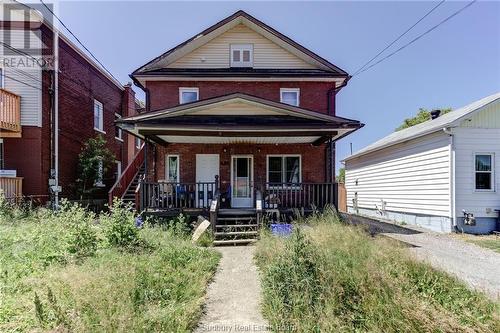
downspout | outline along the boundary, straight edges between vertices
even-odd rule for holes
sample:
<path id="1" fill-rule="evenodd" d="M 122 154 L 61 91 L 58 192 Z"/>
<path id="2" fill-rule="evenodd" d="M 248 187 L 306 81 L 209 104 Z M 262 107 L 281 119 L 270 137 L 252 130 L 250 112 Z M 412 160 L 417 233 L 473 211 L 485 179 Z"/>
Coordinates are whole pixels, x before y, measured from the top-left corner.
<path id="1" fill-rule="evenodd" d="M 450 194 L 450 208 L 451 230 L 456 232 L 457 228 L 456 213 L 456 207 L 455 184 L 455 154 L 454 139 L 454 135 L 451 128 L 443 128 L 444 133 L 449 136 L 449 149 L 450 163 L 449 168 L 450 168 L 449 172 Z"/>
<path id="2" fill-rule="evenodd" d="M 351 78 L 351 76 L 347 76 L 341 85 L 332 87 L 327 93 L 327 103 L 328 115 L 332 116 L 336 116 L 336 105 L 335 101 L 336 95 L 343 87 L 345 87 Z M 332 137 L 328 142 L 329 162 L 324 163 L 326 164 L 330 163 L 330 172 L 326 171 L 327 176 L 327 180 L 329 179 L 331 183 L 335 183 L 336 165 L 335 157 L 336 157 L 335 141 Z M 325 150 L 325 157 L 328 155 Z"/>
<path id="3" fill-rule="evenodd" d="M 55 183 L 54 192 L 55 208 L 58 209 L 59 205 L 59 97 L 58 99 L 59 93 L 58 89 L 59 69 L 59 33 L 58 29 L 54 29 L 54 160 L 54 173 Z"/>

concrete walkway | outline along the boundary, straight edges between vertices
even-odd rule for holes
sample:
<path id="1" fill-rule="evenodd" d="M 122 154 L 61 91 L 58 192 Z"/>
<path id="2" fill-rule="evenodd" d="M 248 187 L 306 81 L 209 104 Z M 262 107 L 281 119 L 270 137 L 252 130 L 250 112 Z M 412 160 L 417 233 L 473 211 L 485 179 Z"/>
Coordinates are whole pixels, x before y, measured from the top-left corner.
<path id="1" fill-rule="evenodd" d="M 253 261 L 255 247 L 251 246 L 232 246 L 215 248 L 222 253 L 222 258 L 213 281 L 208 287 L 205 311 L 195 332 L 266 332 L 269 326 L 262 316 L 260 311 L 261 295 L 261 288 L 257 268 Z"/>
<path id="2" fill-rule="evenodd" d="M 433 267 L 447 272 L 457 277 L 463 281 L 470 287 L 483 292 L 493 300 L 500 300 L 500 254 L 488 249 L 456 239 L 446 234 L 437 233 L 418 227 L 406 225 L 402 227 L 386 221 L 349 215 L 345 217 L 354 224 L 362 224 L 368 226 L 371 234 L 380 234 L 392 238 L 410 245 L 409 250 L 418 259 L 430 263 Z"/>

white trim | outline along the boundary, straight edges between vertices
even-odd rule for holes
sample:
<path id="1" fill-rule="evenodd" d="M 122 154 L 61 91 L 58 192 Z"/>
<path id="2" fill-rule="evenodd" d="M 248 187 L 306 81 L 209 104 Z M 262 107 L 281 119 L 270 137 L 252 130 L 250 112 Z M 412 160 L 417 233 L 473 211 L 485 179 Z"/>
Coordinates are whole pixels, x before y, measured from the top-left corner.
<path id="1" fill-rule="evenodd" d="M 216 81 L 245 82 L 249 81 L 254 82 L 334 82 L 338 83 L 337 87 L 342 84 L 346 79 L 343 77 L 197 77 L 196 80 L 199 81 Z M 146 81 L 193 81 L 193 76 L 180 76 L 158 75 L 151 76 L 149 75 L 135 75 L 136 79 L 143 85 L 145 85 Z"/>
<path id="2" fill-rule="evenodd" d="M 473 182 L 474 186 L 473 191 L 476 193 L 487 193 L 496 192 L 495 171 L 495 153 L 491 152 L 474 152 L 473 155 Z M 478 156 L 479 155 L 486 155 L 491 157 L 491 171 L 477 171 L 476 168 L 476 156 Z M 491 189 L 477 189 L 476 178 L 476 174 L 478 173 L 490 173 L 491 175 L 490 183 Z"/>
<path id="3" fill-rule="evenodd" d="M 283 103 L 294 106 L 299 107 L 300 105 L 300 88 L 280 88 L 280 102 Z M 297 95 L 297 105 L 286 103 L 283 101 L 283 93 L 288 93 L 286 92 L 296 93 Z"/>
<path id="4" fill-rule="evenodd" d="M 183 104 L 187 103 L 182 100 L 182 95 L 184 92 L 189 93 L 189 92 L 194 93 L 192 92 L 196 93 L 196 101 L 200 100 L 199 99 L 199 88 L 195 87 L 179 87 L 179 104 Z"/>
<path id="5" fill-rule="evenodd" d="M 252 185 L 254 181 L 254 159 L 252 154 L 237 154 L 235 155 L 231 155 L 231 163 L 230 167 L 231 169 L 230 176 L 231 192 L 233 192 L 235 188 L 233 182 L 234 170 L 234 162 L 235 158 L 249 158 L 250 160 L 250 176 L 249 183 L 250 197 L 248 198 L 239 198 L 242 199 L 249 199 L 251 203 L 249 207 L 253 207 L 254 205 L 254 189 Z M 230 193 L 231 199 L 231 207 L 239 207 L 243 208 L 245 206 L 234 206 L 234 198 L 233 193 Z"/>
<path id="6" fill-rule="evenodd" d="M 5 87 L 4 76 L 5 73 L 3 72 L 5 71 L 4 67 L 0 66 L 0 88 L 4 89 L 3 88 Z"/>
<path id="7" fill-rule="evenodd" d="M 169 177 L 169 165 L 168 161 L 169 157 L 176 157 L 177 159 L 177 178 L 175 182 L 179 183 L 180 181 L 180 156 L 177 154 L 169 154 L 165 155 L 165 175 L 164 177 L 166 182 L 170 182 Z"/>
<path id="8" fill-rule="evenodd" d="M 282 159 L 282 171 L 281 169 L 282 174 L 282 178 L 281 182 L 284 183 L 283 179 L 283 175 L 287 174 L 286 173 L 284 159 L 286 157 L 298 157 L 299 159 L 299 183 L 302 183 L 302 159 L 301 154 L 270 154 L 266 155 L 266 183 L 269 183 L 269 158 L 272 157 L 281 157 Z M 293 186 L 290 187 L 293 188 Z"/>
<path id="9" fill-rule="evenodd" d="M 230 44 L 230 57 L 229 55 L 230 63 L 230 67 L 239 67 L 237 68 L 245 67 L 243 68 L 253 67 L 253 44 Z M 236 62 L 233 58 L 233 54 L 235 50 L 239 52 L 240 59 Z M 250 52 L 249 53 L 249 61 L 244 61 L 243 58 L 243 52 L 245 52 L 246 51 Z"/>

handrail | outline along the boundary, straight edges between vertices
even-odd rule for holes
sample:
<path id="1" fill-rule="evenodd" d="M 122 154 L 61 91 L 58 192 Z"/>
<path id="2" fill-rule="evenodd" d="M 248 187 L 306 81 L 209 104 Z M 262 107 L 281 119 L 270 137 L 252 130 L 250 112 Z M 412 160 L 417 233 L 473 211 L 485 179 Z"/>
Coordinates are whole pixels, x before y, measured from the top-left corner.
<path id="1" fill-rule="evenodd" d="M 122 198 L 130 184 L 136 176 L 144 162 L 144 147 L 137 152 L 132 161 L 125 169 L 124 171 L 117 180 L 108 193 L 109 206 L 111 206 L 113 201 L 114 197 Z"/>
<path id="2" fill-rule="evenodd" d="M 216 230 L 217 218 L 220 205 L 220 193 L 219 189 L 216 189 L 213 200 L 212 201 L 210 207 L 210 225 L 211 223 L 213 233 L 215 234 Z"/>
<path id="3" fill-rule="evenodd" d="M 141 208 L 143 207 L 143 203 L 141 199 L 142 198 L 141 193 L 142 185 L 144 181 L 146 176 L 144 175 L 143 174 L 140 178 L 137 186 L 134 193 L 135 197 L 135 205 L 136 211 L 140 212 Z"/>
<path id="4" fill-rule="evenodd" d="M 0 88 L 0 125 L 1 133 L 0 137 L 21 137 L 21 123 L 20 96 L 13 93 L 4 89 Z"/>

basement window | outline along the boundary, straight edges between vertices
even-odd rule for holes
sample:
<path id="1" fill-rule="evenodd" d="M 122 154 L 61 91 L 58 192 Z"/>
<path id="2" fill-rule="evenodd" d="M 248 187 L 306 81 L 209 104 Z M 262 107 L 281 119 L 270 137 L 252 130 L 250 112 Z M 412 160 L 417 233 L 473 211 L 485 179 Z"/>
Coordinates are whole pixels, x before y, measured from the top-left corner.
<path id="1" fill-rule="evenodd" d="M 475 154 L 475 190 L 479 192 L 484 191 L 494 191 L 494 154 L 487 153 L 489 154 Z"/>
<path id="2" fill-rule="evenodd" d="M 231 60 L 231 64 L 230 62 L 231 67 L 253 67 L 253 44 L 230 44 Z"/>

